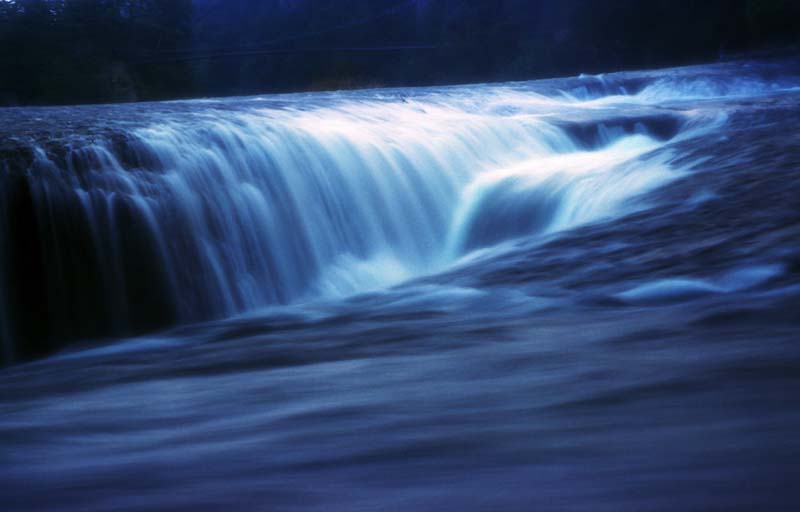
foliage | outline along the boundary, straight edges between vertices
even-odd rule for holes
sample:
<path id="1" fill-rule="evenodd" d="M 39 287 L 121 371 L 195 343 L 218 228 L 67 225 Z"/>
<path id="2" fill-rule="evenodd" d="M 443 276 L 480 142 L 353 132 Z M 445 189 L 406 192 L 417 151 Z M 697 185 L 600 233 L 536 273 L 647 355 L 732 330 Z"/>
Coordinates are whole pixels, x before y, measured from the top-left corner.
<path id="1" fill-rule="evenodd" d="M 170 49 L 189 43 L 191 2 L 186 0 L 15 0 L 0 3 L 0 44 L 3 50 L 0 60 L 0 103 L 53 103 L 133 100 L 141 96 L 167 96 L 185 91 L 189 85 L 185 68 L 181 65 L 163 66 L 156 70 L 142 70 L 131 64 L 131 57 L 143 49 Z"/>
<path id="2" fill-rule="evenodd" d="M 800 2 L 791 0 L 551 0 L 0 0 L 0 104 L 112 101 L 378 85 L 408 85 L 518 79 L 710 60 L 736 52 L 797 44 L 800 34 L 795 23 L 800 19 Z"/>

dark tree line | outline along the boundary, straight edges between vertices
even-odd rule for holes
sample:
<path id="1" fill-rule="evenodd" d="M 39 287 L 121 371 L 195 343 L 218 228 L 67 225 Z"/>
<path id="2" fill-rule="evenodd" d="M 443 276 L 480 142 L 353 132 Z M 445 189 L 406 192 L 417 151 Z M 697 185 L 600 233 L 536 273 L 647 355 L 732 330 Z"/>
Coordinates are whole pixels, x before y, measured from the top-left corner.
<path id="1" fill-rule="evenodd" d="M 381 85 L 407 85 L 517 79 L 711 60 L 737 52 L 797 44 L 799 37 L 800 2 L 793 0 L 183 0 L 0 0 L 0 102 L 7 104 L 111 101 Z"/>
<path id="2" fill-rule="evenodd" d="M 182 47 L 190 43 L 191 29 L 191 0 L 0 0 L 0 103 L 51 103 L 135 100 L 141 98 L 185 94 L 191 85 L 185 65 L 176 65 L 153 67 L 136 66 L 131 57 L 142 51 Z"/>

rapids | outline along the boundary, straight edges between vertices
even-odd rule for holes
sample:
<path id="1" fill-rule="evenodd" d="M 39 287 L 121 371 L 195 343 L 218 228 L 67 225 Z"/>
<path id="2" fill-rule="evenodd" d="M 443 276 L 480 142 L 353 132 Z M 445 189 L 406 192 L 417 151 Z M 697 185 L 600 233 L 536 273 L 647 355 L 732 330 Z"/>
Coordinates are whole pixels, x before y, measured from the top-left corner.
<path id="1" fill-rule="evenodd" d="M 14 510 L 594 510 L 795 510 L 799 505 L 790 475 L 799 471 L 800 321 L 800 152 L 796 124 L 800 114 L 800 65 L 794 60 L 743 62 L 517 83 L 319 93 L 116 105 L 0 109 L 0 343 L 5 368 L 0 374 L 0 499 Z"/>

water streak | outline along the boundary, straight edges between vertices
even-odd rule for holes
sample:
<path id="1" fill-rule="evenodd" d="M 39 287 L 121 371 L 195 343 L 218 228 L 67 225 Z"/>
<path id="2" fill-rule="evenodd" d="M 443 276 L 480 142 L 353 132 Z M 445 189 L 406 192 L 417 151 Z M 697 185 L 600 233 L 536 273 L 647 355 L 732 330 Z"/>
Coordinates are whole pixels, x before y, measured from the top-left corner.
<path id="1" fill-rule="evenodd" d="M 576 87 L 550 90 L 543 84 L 486 85 L 411 91 L 374 91 L 159 104 L 159 111 L 136 122 L 124 120 L 129 107 L 106 107 L 108 117 L 101 132 L 65 141 L 55 152 L 50 141 L 29 143 L 32 159 L 21 188 L 34 209 L 40 255 L 14 249 L 14 260 L 42 261 L 28 272 L 45 275 L 43 290 L 13 291 L 1 302 L 19 310 L 17 295 L 29 293 L 31 303 L 46 303 L 47 336 L 54 341 L 139 332 L 172 323 L 228 316 L 266 306 L 367 291 L 442 270 L 468 252 L 515 238 L 558 231 L 635 211 L 643 205 L 632 200 L 682 175 L 662 147 L 721 125 L 726 116 L 689 110 L 666 114 L 648 106 L 672 97 L 734 94 L 773 89 L 778 85 L 745 79 L 729 84 L 642 79 L 618 82 L 612 77 L 583 77 Z M 0 255 L 0 272 L 16 272 L 6 255 Z M 5 245 L 14 246 L 13 235 L 0 230 Z"/>

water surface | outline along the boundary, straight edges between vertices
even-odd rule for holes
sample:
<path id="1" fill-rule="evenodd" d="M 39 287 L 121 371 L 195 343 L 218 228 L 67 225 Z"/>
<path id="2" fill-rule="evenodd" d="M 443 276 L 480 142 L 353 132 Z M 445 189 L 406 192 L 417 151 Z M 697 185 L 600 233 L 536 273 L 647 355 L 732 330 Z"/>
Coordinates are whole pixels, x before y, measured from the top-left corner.
<path id="1" fill-rule="evenodd" d="M 0 223 L 0 337 L 5 361 L 19 363 L 0 372 L 0 497 L 9 510 L 313 510 L 796 511 L 800 415 L 800 243 L 800 140 L 797 133 L 800 75 L 796 61 L 738 63 L 523 83 L 274 96 L 149 104 L 4 110 Z"/>

